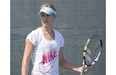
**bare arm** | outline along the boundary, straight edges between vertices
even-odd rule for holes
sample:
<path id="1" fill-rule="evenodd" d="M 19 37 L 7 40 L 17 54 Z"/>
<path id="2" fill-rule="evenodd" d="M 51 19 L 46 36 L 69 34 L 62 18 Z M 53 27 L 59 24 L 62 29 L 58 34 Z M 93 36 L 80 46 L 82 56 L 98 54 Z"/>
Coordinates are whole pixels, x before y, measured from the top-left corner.
<path id="1" fill-rule="evenodd" d="M 28 75 L 28 73 L 29 61 L 33 50 L 34 46 L 29 40 L 26 40 L 25 45 L 24 53 L 23 57 L 22 62 L 21 74 L 24 75 Z"/>
<path id="2" fill-rule="evenodd" d="M 80 72 L 81 71 L 81 67 L 75 66 L 71 64 L 64 59 L 63 48 L 61 46 L 59 56 L 59 62 L 60 66 L 64 68 L 69 70 L 74 71 Z"/>

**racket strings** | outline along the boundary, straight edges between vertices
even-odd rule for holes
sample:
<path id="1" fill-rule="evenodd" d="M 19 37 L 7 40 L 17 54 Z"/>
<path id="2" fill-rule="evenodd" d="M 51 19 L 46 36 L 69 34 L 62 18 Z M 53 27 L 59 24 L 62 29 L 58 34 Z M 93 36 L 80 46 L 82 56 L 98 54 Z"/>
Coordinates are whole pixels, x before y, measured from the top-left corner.
<path id="1" fill-rule="evenodd" d="M 99 43 L 101 43 L 99 39 L 94 37 L 92 37 L 87 45 L 85 58 L 87 66 L 88 65 L 94 64 L 97 60 L 100 54 L 101 44 Z"/>

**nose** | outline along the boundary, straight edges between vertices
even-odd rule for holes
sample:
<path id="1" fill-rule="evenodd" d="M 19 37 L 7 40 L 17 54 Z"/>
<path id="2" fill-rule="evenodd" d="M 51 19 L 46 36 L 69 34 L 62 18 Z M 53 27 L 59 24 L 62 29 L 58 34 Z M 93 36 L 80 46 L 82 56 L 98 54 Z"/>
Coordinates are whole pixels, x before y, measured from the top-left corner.
<path id="1" fill-rule="evenodd" d="M 43 19 L 48 20 L 48 16 L 47 15 L 43 17 L 45 18 Z"/>

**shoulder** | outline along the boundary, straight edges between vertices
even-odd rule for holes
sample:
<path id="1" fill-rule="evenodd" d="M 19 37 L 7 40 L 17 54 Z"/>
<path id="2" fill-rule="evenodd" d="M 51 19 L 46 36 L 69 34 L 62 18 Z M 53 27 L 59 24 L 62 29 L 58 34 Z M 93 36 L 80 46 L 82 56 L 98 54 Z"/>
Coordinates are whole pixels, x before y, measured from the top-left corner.
<path id="1" fill-rule="evenodd" d="M 60 39 L 62 41 L 63 40 L 64 42 L 64 38 L 62 34 L 60 34 L 62 33 L 54 29 L 56 37 L 58 38 L 56 39 Z"/>
<path id="2" fill-rule="evenodd" d="M 38 34 L 36 33 L 40 33 L 41 28 L 39 27 L 33 30 L 32 31 L 31 33 Z"/>
<path id="3" fill-rule="evenodd" d="M 38 40 L 40 39 L 41 29 L 42 28 L 38 28 L 32 31 L 32 32 L 27 35 L 26 39 L 27 39 L 35 46 L 36 45 Z"/>
<path id="4" fill-rule="evenodd" d="M 37 36 L 41 34 L 41 28 L 39 27 L 31 31 L 28 35 L 35 36 Z"/>
<path id="5" fill-rule="evenodd" d="M 63 37 L 61 33 L 61 32 L 58 31 L 54 29 L 55 32 L 57 36 L 59 36 Z"/>
<path id="6" fill-rule="evenodd" d="M 62 35 L 59 31 L 55 30 L 54 30 L 56 34 L 57 38 L 56 36 L 57 40 L 61 43 L 59 43 L 61 48 L 62 46 L 63 48 L 64 43 L 64 39 Z"/>

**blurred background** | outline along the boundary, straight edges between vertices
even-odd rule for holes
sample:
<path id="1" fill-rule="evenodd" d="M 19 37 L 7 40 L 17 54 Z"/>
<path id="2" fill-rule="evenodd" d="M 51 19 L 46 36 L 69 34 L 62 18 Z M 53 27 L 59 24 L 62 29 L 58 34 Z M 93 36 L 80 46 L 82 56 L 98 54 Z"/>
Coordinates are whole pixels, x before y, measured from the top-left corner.
<path id="1" fill-rule="evenodd" d="M 11 17 L 10 15 L 11 21 L 11 36 L 10 41 L 11 39 L 11 46 L 10 63 L 11 67 L 10 72 L 11 70 L 11 75 L 21 75 L 21 65 L 22 59 L 25 43 L 25 39 L 28 34 L 33 30 L 41 26 L 40 16 L 37 15 L 40 9 L 40 7 L 43 3 L 50 2 L 54 4 L 57 11 L 57 17 L 54 24 L 54 28 L 60 32 L 61 32 L 63 36 L 65 41 L 64 50 L 64 55 L 66 60 L 75 65 L 81 66 L 82 64 L 82 56 L 83 48 L 84 44 L 89 37 L 94 34 L 97 34 L 101 36 L 103 41 L 103 47 L 102 54 L 97 63 L 89 68 L 90 69 L 87 75 L 107 75 L 105 74 L 106 64 L 106 53 L 105 49 L 106 43 L 106 26 L 105 22 L 106 18 L 106 14 L 105 9 L 106 9 L 105 0 L 13 0 L 9 1 L 11 2 Z M 79 75 L 79 73 L 66 70 L 62 68 L 60 68 L 60 75 Z M 31 61 L 30 60 L 30 64 L 29 75 L 30 75 L 32 67 Z"/>

